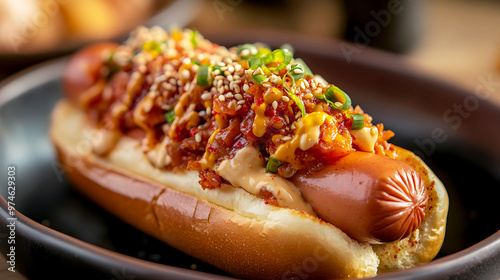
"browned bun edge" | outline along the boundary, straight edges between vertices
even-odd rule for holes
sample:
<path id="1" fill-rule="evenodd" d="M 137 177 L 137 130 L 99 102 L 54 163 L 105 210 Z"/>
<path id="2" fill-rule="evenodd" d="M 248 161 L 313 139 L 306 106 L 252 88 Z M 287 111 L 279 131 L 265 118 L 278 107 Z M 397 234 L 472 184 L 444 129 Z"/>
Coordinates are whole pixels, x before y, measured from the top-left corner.
<path id="1" fill-rule="evenodd" d="M 50 134 L 58 153 L 59 160 L 66 170 L 66 174 L 75 187 L 108 211 L 132 225 L 178 249 L 206 262 L 210 263 L 238 277 L 257 279 L 290 279 L 294 277 L 314 279 L 330 279 L 346 277 L 362 277 L 376 275 L 379 266 L 385 270 L 407 267 L 408 262 L 413 265 L 430 261 L 440 248 L 444 235 L 443 204 L 447 204 L 447 197 L 443 187 L 426 166 L 421 168 L 430 175 L 423 180 L 434 180 L 430 188 L 436 204 L 428 210 L 428 214 L 420 228 L 420 232 L 430 233 L 435 227 L 440 232 L 430 240 L 423 234 L 417 233 L 418 243 L 408 249 L 403 247 L 409 240 L 377 246 L 357 242 L 335 227 L 310 215 L 293 210 L 268 205 L 262 200 L 238 188 L 224 186 L 217 190 L 204 190 L 199 186 L 197 173 L 188 171 L 177 173 L 154 168 L 147 160 L 139 149 L 137 141 L 123 136 L 113 151 L 105 157 L 98 157 L 88 148 L 92 129 L 86 121 L 85 114 L 68 101 L 61 101 L 54 109 Z M 386 257 L 396 246 L 407 251 L 405 262 L 391 263 Z M 409 156 L 401 159 L 415 167 L 418 161 Z"/>

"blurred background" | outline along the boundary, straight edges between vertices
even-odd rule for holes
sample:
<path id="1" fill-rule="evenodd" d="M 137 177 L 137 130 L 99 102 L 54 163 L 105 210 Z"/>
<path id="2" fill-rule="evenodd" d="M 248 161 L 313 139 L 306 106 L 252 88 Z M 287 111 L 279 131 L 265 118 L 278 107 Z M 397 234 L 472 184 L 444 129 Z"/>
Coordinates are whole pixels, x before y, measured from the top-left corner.
<path id="1" fill-rule="evenodd" d="M 318 0 L 314 1 L 284 0 L 271 1 L 261 0 L 248 1 L 240 0 L 186 0 L 182 1 L 156 0 L 0 0 L 0 76 L 0 80 L 33 64 L 70 53 L 81 46 L 95 41 L 106 40 L 122 41 L 126 38 L 129 31 L 139 24 L 163 26 L 167 28 L 173 24 L 198 29 L 202 34 L 225 33 L 234 30 L 263 29 L 304 33 L 313 36 L 345 40 L 355 43 L 357 52 L 368 45 L 396 54 L 424 71 L 467 87 L 478 86 L 478 77 L 492 76 L 491 80 L 500 80 L 500 0 L 423 0 L 419 1 L 401 0 Z M 498 93 L 491 98 L 500 103 Z"/>

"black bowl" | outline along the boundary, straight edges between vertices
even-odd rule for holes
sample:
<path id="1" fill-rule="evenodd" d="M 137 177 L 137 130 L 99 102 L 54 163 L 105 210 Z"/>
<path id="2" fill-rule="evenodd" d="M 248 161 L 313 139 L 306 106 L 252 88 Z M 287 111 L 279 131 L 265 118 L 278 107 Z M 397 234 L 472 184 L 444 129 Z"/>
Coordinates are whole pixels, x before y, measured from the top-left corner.
<path id="1" fill-rule="evenodd" d="M 447 188 L 450 199 L 450 209 L 445 241 L 436 261 L 407 270 L 381 274 L 374 279 L 430 279 L 457 278 L 498 279 L 500 275 L 500 220 L 497 203 L 500 192 L 500 132 L 497 128 L 500 118 L 500 108 L 489 101 L 488 97 L 498 90 L 498 84 L 487 76 L 478 78 L 477 92 L 469 91 L 415 71 L 400 58 L 386 53 L 337 41 L 313 38 L 297 34 L 266 32 L 260 30 L 220 34 L 206 34 L 207 38 L 227 46 L 259 41 L 278 47 L 283 43 L 291 43 L 295 48 L 295 57 L 302 57 L 313 71 L 348 92 L 353 101 L 373 116 L 375 123 L 383 122 L 386 128 L 397 132 L 391 142 L 416 152 L 432 168 Z M 65 63 L 64 59 L 42 65 L 13 77 L 0 88 L 0 165 L 1 207 L 0 250 L 5 255 L 10 252 L 8 241 L 10 217 L 6 202 L 10 200 L 7 191 L 7 166 L 14 166 L 16 170 L 15 214 L 16 268 L 30 278 L 62 277 L 71 278 L 113 278 L 158 279 L 163 278 L 186 279 L 217 278 L 229 275 L 207 264 L 190 257 L 138 231 L 105 212 L 71 189 L 56 159 L 47 135 L 50 113 L 56 101 L 63 96 L 60 81 Z"/>

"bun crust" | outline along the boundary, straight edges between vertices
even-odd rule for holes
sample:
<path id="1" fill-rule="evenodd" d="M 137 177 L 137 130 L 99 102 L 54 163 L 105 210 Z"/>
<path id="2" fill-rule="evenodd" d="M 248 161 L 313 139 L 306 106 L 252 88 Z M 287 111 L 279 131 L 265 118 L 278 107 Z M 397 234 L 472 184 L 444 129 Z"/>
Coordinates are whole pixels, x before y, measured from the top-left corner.
<path id="1" fill-rule="evenodd" d="M 424 163 L 407 150 L 398 149 L 399 159 L 414 167 L 422 175 L 429 192 L 429 204 L 424 222 L 412 236 L 394 243 L 379 245 L 372 245 L 357 242 L 332 225 L 308 214 L 294 210 L 272 206 L 241 189 L 226 185 L 216 190 L 204 190 L 199 186 L 197 173 L 188 171 L 171 172 L 153 167 L 140 150 L 137 140 L 122 136 L 112 151 L 105 157 L 96 156 L 90 149 L 81 148 L 89 145 L 92 128 L 86 121 L 85 113 L 68 101 L 61 101 L 54 110 L 50 134 L 67 175 L 77 189 L 108 211 L 135 227 L 176 248 L 239 277 L 257 279 L 292 279 L 296 277 L 314 279 L 375 276 L 378 272 L 407 267 L 430 261 L 438 252 L 443 241 L 448 204 L 447 194 L 441 183 Z"/>

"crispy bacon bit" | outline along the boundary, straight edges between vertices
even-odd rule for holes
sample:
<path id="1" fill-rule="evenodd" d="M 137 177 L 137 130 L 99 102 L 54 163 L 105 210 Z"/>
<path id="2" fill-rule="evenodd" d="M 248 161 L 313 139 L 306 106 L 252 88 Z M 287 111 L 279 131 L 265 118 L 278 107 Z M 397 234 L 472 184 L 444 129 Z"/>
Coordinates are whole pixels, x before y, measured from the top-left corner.
<path id="1" fill-rule="evenodd" d="M 277 198 L 273 195 L 271 191 L 270 191 L 266 188 L 262 188 L 259 192 L 259 197 L 264 199 L 266 204 L 269 204 L 275 206 L 279 206 L 279 204 Z"/>
<path id="2" fill-rule="evenodd" d="M 222 179 L 220 176 L 215 173 L 215 171 L 211 170 L 200 170 L 200 176 L 201 180 L 199 182 L 203 189 L 212 189 L 220 187 L 220 186 Z"/>

